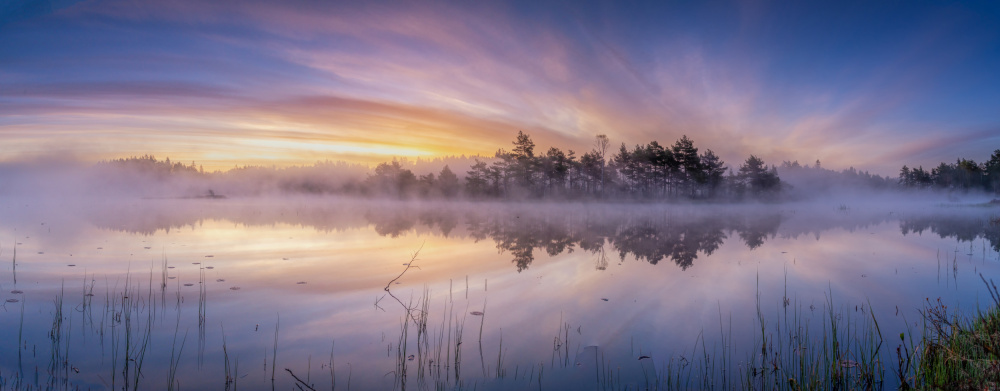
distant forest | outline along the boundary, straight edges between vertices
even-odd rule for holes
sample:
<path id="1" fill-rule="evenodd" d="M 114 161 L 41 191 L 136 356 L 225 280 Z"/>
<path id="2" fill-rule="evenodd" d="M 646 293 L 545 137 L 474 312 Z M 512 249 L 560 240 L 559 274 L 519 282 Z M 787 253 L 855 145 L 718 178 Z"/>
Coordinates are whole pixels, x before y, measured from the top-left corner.
<path id="1" fill-rule="evenodd" d="M 536 146 L 529 135 L 519 131 L 510 150 L 499 148 L 493 157 L 455 158 L 452 162 L 465 166 L 455 171 L 445 162 L 437 162 L 439 169 L 414 172 L 415 167 L 404 159 L 381 163 L 372 169 L 362 165 L 339 162 L 320 162 L 311 166 L 282 168 L 253 166 L 236 167 L 226 172 L 206 172 L 194 162 L 187 164 L 158 159 L 150 155 L 103 161 L 96 165 L 101 182 L 113 187 L 114 182 L 136 182 L 143 178 L 153 180 L 152 191 L 163 193 L 180 191 L 188 195 L 202 196 L 219 194 L 254 195 L 273 193 L 334 194 L 405 199 L 557 199 L 676 200 L 778 200 L 805 196 L 806 192 L 823 193 L 843 188 L 881 190 L 918 188 L 927 189 L 1000 191 L 1000 150 L 995 151 L 988 163 L 978 164 L 971 160 L 959 159 L 953 166 L 943 163 L 929 172 L 904 166 L 898 179 L 880 176 L 852 168 L 838 172 L 822 168 L 819 161 L 809 165 L 785 161 L 779 166 L 769 165 L 753 154 L 734 169 L 728 166 L 710 148 L 701 152 L 686 135 L 668 147 L 654 141 L 629 148 L 623 143 L 614 151 L 607 135 L 596 136 L 591 150 L 577 156 L 575 151 L 551 147 L 543 153 L 536 152 Z"/>
<path id="2" fill-rule="evenodd" d="M 994 193 L 1000 193 L 1000 149 L 996 149 L 989 160 L 980 164 L 970 159 L 959 158 L 954 164 L 941 163 L 927 172 L 922 166 L 911 169 L 905 165 L 901 168 L 899 176 L 899 185 L 909 188 L 924 188 L 978 190 Z"/>
<path id="3" fill-rule="evenodd" d="M 527 134 L 519 132 L 511 150 L 499 149 L 491 162 L 477 160 L 465 174 L 463 183 L 446 165 L 437 176 L 432 173 L 418 177 L 395 161 L 378 165 L 366 182 L 367 190 L 399 197 L 435 195 L 454 197 L 460 194 L 470 198 L 501 198 L 505 199 L 560 198 L 672 199 L 757 196 L 776 193 L 782 186 L 775 167 L 769 167 L 759 158 L 752 156 L 740 167 L 738 173 L 728 172 L 722 161 L 710 149 L 701 154 L 686 135 L 670 147 L 663 147 L 655 141 L 629 149 L 623 143 L 616 154 L 607 157 L 609 142 L 605 135 L 597 136 L 594 149 L 577 158 L 575 152 L 552 147 L 543 154 L 535 154 L 535 144 Z"/>

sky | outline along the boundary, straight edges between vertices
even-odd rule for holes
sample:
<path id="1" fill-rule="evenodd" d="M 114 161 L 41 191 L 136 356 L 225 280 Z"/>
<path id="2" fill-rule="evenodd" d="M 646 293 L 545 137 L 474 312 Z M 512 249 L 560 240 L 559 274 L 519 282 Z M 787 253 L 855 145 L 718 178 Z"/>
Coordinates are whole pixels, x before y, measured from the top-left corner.
<path id="1" fill-rule="evenodd" d="M 687 134 L 701 150 L 712 149 L 734 168 L 753 153 L 771 164 L 795 160 L 837 169 L 853 167 L 895 177 L 902 165 L 929 167 L 961 157 L 985 161 L 1000 144 L 1000 6 L 987 2 L 819 1 L 651 2 L 529 1 L 398 1 L 8 0 L 0 4 L 0 163 L 60 158 L 87 162 L 144 154 L 221 169 L 247 164 L 286 166 L 333 160 L 373 164 L 397 157 L 430 158 L 453 155 L 492 155 L 499 147 L 508 149 L 519 130 L 531 135 L 540 153 L 552 146 L 582 154 L 592 148 L 595 135 L 607 133 L 614 146 L 642 144 L 655 140 L 668 145 Z"/>

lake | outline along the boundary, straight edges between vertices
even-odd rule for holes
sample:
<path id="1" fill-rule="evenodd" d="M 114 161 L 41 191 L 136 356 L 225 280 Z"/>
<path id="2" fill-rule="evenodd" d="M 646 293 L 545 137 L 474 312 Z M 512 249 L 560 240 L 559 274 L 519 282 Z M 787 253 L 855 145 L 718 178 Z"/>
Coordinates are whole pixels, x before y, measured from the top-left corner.
<path id="1" fill-rule="evenodd" d="M 660 387 L 730 389 L 765 369 L 777 373 L 792 354 L 806 358 L 805 350 L 821 348 L 828 333 L 843 333 L 848 351 L 835 362 L 847 373 L 860 372 L 875 360 L 877 386 L 893 390 L 898 382 L 896 348 L 920 338 L 923 311 L 940 301 L 951 311 L 974 311 L 995 305 L 983 281 L 1000 277 L 1000 207 L 923 202 L 803 203 L 764 205 L 682 205 L 570 203 L 435 203 L 359 201 L 336 198 L 60 200 L 12 198 L 0 203 L 0 299 L 0 377 L 3 388 L 180 389 L 610 389 Z M 859 357 L 872 349 L 880 358 Z"/>

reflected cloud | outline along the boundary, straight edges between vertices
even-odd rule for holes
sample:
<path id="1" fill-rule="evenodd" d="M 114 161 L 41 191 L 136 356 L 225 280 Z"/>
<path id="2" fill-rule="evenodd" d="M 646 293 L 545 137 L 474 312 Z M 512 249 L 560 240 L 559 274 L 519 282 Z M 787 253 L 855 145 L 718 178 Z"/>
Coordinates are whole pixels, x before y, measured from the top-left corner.
<path id="1" fill-rule="evenodd" d="M 541 252 L 550 257 L 582 250 L 595 258 L 595 269 L 607 268 L 608 254 L 617 254 L 619 262 L 631 259 L 655 265 L 665 261 L 673 263 L 682 270 L 690 269 L 700 257 L 709 257 L 727 241 L 736 241 L 751 251 L 776 238 L 793 239 L 803 236 L 820 238 L 823 232 L 833 230 L 858 231 L 897 221 L 904 235 L 930 231 L 943 238 L 953 238 L 962 242 L 984 239 L 1000 252 L 1000 225 L 995 218 L 984 218 L 973 208 L 923 211 L 905 210 L 883 213 L 854 212 L 843 210 L 815 211 L 815 205 L 801 205 L 803 209 L 756 209 L 744 207 L 723 207 L 710 210 L 696 210 L 666 206 L 635 206 L 627 207 L 570 205 L 549 207 L 467 203 L 387 203 L 340 200 L 331 203 L 305 198 L 284 203 L 188 200 L 147 200 L 110 209 L 105 207 L 91 209 L 85 219 L 100 228 L 146 235 L 197 228 L 208 221 L 225 221 L 246 227 L 283 225 L 309 227 L 321 232 L 372 230 L 380 236 L 392 238 L 420 235 L 475 241 L 493 241 L 499 254 L 507 254 L 518 272 L 528 269 Z"/>

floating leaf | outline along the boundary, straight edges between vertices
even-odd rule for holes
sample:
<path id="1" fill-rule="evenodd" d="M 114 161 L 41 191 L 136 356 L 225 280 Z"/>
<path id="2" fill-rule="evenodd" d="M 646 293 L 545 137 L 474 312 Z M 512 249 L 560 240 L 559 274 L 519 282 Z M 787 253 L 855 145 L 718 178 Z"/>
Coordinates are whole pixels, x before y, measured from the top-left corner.
<path id="1" fill-rule="evenodd" d="M 479 316 L 485 315 L 484 314 L 484 313 L 480 311 L 473 311 L 469 313 L 472 315 Z"/>
<path id="2" fill-rule="evenodd" d="M 601 298 L 602 301 L 608 302 L 610 300 L 606 298 Z"/>
<path id="3" fill-rule="evenodd" d="M 11 298 L 6 300 L 7 303 L 15 303 L 19 301 L 20 300 L 15 298 Z"/>
<path id="4" fill-rule="evenodd" d="M 229 289 L 234 291 L 242 289 L 238 286 L 232 286 L 234 287 L 230 287 Z"/>
<path id="5" fill-rule="evenodd" d="M 186 283 L 182 285 L 189 287 L 195 285 L 192 283 Z"/>
<path id="6" fill-rule="evenodd" d="M 23 294 L 23 291 L 19 290 L 13 290 L 9 293 L 16 294 Z"/>
<path id="7" fill-rule="evenodd" d="M 308 283 L 304 281 L 299 281 L 301 282 L 297 282 L 296 284 L 301 285 Z"/>

